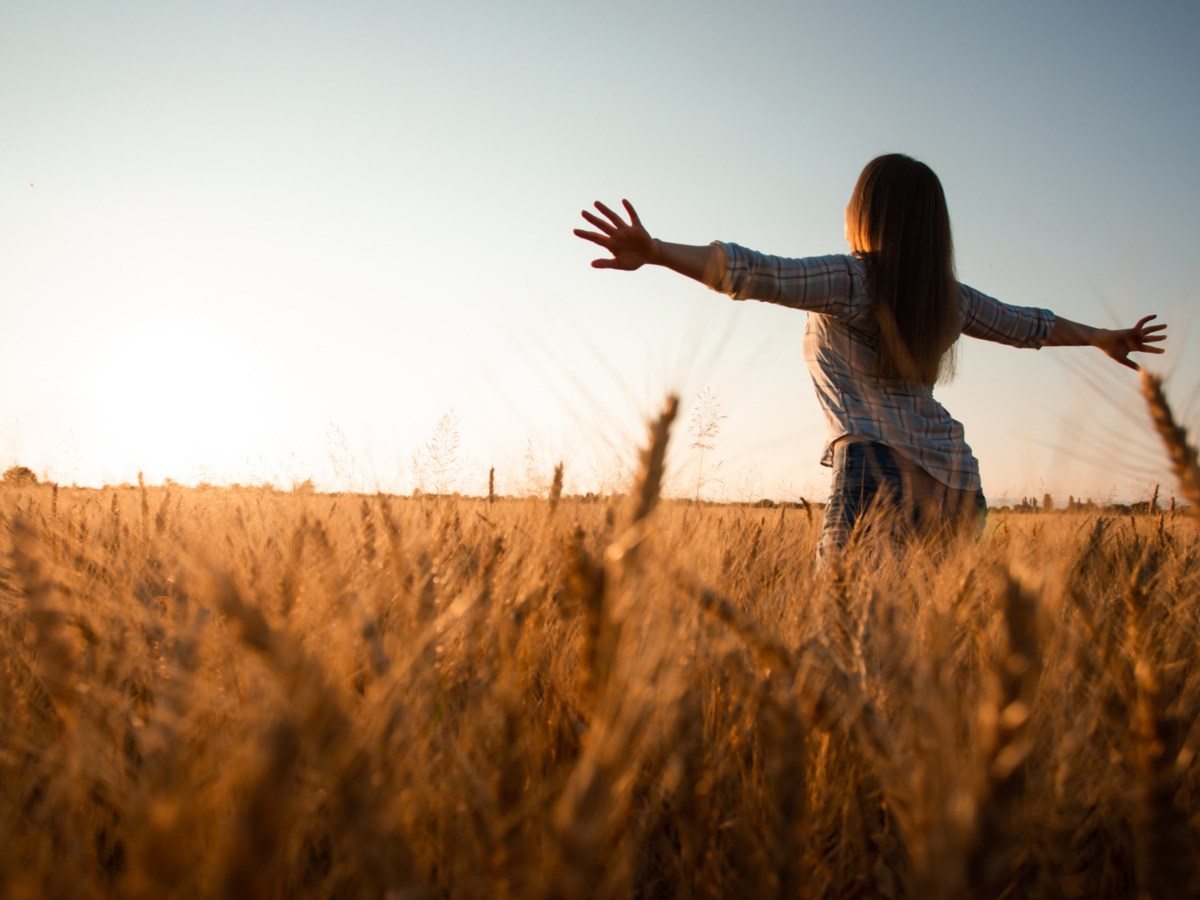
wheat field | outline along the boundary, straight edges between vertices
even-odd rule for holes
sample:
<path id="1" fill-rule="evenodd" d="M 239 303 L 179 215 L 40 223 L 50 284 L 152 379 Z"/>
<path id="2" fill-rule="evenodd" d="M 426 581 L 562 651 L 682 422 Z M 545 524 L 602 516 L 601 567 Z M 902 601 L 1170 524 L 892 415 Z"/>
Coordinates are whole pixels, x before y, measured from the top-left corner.
<path id="1" fill-rule="evenodd" d="M 90 490 L 38 486 L 0 490 L 0 894 L 12 897 L 748 897 L 1173 896 L 1197 891 L 1200 537 L 1186 515 L 992 514 L 985 538 L 893 557 L 856 552 L 826 571 L 814 564 L 821 511 L 658 501 L 668 417 L 652 427 L 640 480 L 630 496 L 599 499 L 414 498 L 148 487 Z"/>

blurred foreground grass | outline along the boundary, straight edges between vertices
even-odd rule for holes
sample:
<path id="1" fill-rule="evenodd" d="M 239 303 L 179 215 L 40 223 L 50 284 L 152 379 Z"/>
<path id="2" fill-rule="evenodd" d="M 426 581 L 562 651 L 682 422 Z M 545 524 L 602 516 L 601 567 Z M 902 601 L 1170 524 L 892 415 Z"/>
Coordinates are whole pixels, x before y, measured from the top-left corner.
<path id="1" fill-rule="evenodd" d="M 4 896 L 417 897 L 1160 896 L 1197 890 L 1200 546 L 1194 522 L 1180 516 L 993 515 L 986 540 L 905 562 L 852 558 L 830 574 L 813 570 L 820 511 L 662 504 L 636 523 L 631 501 L 420 499 L 184 489 L 58 490 L 42 486 L 0 490 L 0 891 Z"/>

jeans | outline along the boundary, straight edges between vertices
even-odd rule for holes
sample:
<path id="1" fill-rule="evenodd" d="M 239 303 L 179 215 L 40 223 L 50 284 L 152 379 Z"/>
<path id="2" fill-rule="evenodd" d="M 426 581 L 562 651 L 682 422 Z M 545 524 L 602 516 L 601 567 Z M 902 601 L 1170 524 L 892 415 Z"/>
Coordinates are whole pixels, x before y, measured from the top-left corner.
<path id="1" fill-rule="evenodd" d="M 834 448 L 833 483 L 817 557 L 824 560 L 843 550 L 852 541 L 871 534 L 889 541 L 895 549 L 902 549 L 914 540 L 948 537 L 957 532 L 973 530 L 976 538 L 982 531 L 987 509 L 983 491 L 962 491 L 947 487 L 922 469 L 882 443 L 863 441 L 839 441 Z"/>

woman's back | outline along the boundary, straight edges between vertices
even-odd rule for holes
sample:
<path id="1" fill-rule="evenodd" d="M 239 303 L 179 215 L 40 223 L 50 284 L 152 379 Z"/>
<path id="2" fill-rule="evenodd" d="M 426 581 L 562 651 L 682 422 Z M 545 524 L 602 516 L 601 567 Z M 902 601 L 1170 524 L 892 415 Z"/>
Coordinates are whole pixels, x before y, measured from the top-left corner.
<path id="1" fill-rule="evenodd" d="M 881 373 L 881 333 L 873 300 L 869 294 L 865 261 L 854 255 L 841 255 L 795 259 L 763 254 L 732 244 L 718 242 L 713 245 L 721 255 L 710 286 L 739 300 L 757 299 L 810 312 L 804 335 L 804 355 L 826 420 L 828 438 L 822 453 L 822 464 L 832 465 L 834 443 L 847 436 L 884 443 L 954 490 L 976 491 L 981 487 L 977 462 L 965 441 L 963 428 L 933 396 L 933 386 Z M 1041 346 L 1054 328 L 1054 314 L 1047 310 L 1009 306 L 969 287 L 959 286 L 957 320 L 963 333 L 1024 348 Z"/>

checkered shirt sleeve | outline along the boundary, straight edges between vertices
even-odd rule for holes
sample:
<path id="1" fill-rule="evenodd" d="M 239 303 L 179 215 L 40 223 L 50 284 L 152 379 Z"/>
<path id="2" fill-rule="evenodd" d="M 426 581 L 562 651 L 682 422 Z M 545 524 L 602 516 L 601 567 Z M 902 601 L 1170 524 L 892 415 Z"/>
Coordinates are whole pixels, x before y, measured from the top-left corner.
<path id="1" fill-rule="evenodd" d="M 1055 315 L 1051 310 L 1029 307 L 1018 307 L 1003 303 L 966 285 L 959 285 L 964 318 L 962 332 L 968 336 L 1018 347 L 1036 349 L 1045 345 L 1055 325 Z"/>

